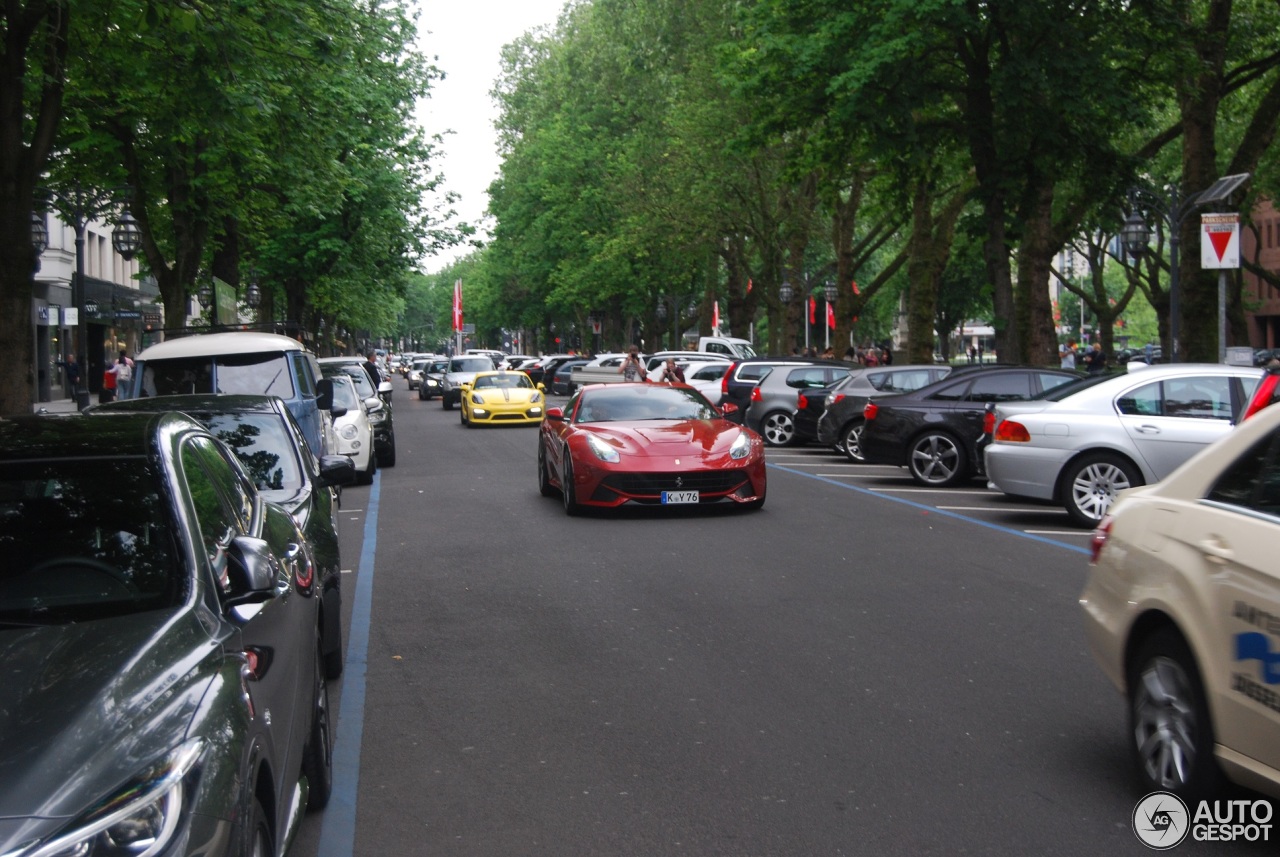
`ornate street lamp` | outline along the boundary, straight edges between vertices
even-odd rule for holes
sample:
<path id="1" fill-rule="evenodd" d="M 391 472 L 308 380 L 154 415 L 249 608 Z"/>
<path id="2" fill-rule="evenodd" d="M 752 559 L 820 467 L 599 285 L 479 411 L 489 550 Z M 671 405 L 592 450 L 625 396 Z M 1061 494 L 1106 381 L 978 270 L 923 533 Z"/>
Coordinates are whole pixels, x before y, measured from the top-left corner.
<path id="1" fill-rule="evenodd" d="M 779 299 L 784 305 L 789 304 L 794 296 L 794 289 L 789 281 L 784 281 L 779 288 Z"/>
<path id="2" fill-rule="evenodd" d="M 246 290 L 245 301 L 249 307 L 256 310 L 260 305 L 262 297 L 262 292 L 255 276 L 252 277 Z M 323 330 L 323 320 L 321 326 Z"/>
<path id="3" fill-rule="evenodd" d="M 197 291 L 197 298 L 202 307 L 206 309 L 211 307 L 213 299 L 213 291 L 211 283 L 207 279 L 202 282 Z"/>
<path id="4" fill-rule="evenodd" d="M 117 253 L 126 261 L 130 261 L 140 252 L 142 242 L 141 231 L 136 221 L 127 207 L 123 211 L 112 233 L 112 244 Z"/>

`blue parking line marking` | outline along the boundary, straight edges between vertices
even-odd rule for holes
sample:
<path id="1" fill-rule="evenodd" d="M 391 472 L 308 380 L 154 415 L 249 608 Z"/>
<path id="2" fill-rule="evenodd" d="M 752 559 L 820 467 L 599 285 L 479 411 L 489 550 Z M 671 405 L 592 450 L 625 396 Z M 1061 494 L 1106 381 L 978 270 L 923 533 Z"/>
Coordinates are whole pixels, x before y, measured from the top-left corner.
<path id="1" fill-rule="evenodd" d="M 879 499 L 901 504 L 970 523 L 1022 538 L 1031 540 L 1088 556 L 1092 552 L 1087 548 L 1071 545 L 1045 538 L 1023 531 L 984 521 L 948 510 L 885 493 L 864 488 L 821 475 L 793 469 L 789 467 L 775 464 L 767 464 L 767 467 L 822 482 L 836 487 Z"/>
<path id="2" fill-rule="evenodd" d="M 377 474 L 371 487 L 345 661 L 341 703 L 333 750 L 333 791 L 322 822 L 318 857 L 349 857 L 353 854 L 365 701 L 372 595 L 377 538 L 377 523 L 381 475 Z"/>

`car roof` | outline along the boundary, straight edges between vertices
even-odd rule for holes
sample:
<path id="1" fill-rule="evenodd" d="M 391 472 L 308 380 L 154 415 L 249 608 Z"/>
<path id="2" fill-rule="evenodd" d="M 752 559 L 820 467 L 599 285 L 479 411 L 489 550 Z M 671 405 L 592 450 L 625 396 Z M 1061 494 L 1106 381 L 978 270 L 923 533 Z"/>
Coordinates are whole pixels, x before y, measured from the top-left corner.
<path id="1" fill-rule="evenodd" d="M 280 334 L 246 331 L 233 331 L 216 333 L 198 334 L 171 339 L 152 345 L 136 355 L 136 360 L 167 359 L 268 352 L 305 351 L 303 345 L 296 340 Z"/>
<path id="2" fill-rule="evenodd" d="M 252 394 L 184 394 L 178 395 L 133 398 L 92 406 L 85 411 L 90 414 L 159 412 L 172 411 L 212 413 L 278 413 L 287 408 L 278 397 Z"/>
<path id="3" fill-rule="evenodd" d="M 348 356 L 325 357 L 317 360 L 322 365 L 359 364 L 367 362 L 367 358 L 356 355 L 346 355 Z"/>
<path id="4" fill-rule="evenodd" d="M 189 430 L 205 430 L 203 426 L 184 413 L 149 413 L 115 414 L 110 419 L 90 418 L 81 414 L 21 415 L 0 419 L 0 458 L 6 461 L 76 457 L 113 457 L 149 455 L 156 447 L 156 440 L 160 435 Z"/>

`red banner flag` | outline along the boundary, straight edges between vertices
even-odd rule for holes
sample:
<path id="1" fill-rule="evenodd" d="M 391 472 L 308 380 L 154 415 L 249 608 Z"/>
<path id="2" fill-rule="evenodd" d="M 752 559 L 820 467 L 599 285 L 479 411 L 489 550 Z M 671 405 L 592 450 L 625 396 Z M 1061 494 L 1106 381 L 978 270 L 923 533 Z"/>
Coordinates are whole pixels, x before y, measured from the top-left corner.
<path id="1" fill-rule="evenodd" d="M 827 326 L 832 329 L 836 329 L 836 319 L 833 305 L 828 302 L 826 306 L 827 318 Z"/>
<path id="2" fill-rule="evenodd" d="M 752 289 L 752 281 L 749 277 L 748 282 L 746 289 L 746 293 L 750 293 Z"/>
<path id="3" fill-rule="evenodd" d="M 463 325 L 462 283 L 460 278 L 455 281 L 453 300 L 453 330 L 461 333 Z"/>
<path id="4" fill-rule="evenodd" d="M 718 300 L 713 302 L 713 329 L 719 330 L 720 325 L 720 313 Z"/>
<path id="5" fill-rule="evenodd" d="M 857 281 L 852 281 L 852 291 L 854 295 L 860 295 L 860 290 L 856 282 Z"/>
<path id="6" fill-rule="evenodd" d="M 811 324 L 816 323 L 816 299 L 810 296 L 809 301 L 809 323 Z"/>

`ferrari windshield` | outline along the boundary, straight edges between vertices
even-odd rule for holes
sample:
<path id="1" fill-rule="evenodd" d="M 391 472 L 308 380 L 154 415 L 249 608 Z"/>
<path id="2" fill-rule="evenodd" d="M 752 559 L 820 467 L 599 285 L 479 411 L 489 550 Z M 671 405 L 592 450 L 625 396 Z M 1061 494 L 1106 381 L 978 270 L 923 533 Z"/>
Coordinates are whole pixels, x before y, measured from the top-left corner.
<path id="1" fill-rule="evenodd" d="M 577 423 L 654 420 L 702 420 L 719 418 L 721 414 L 695 389 L 660 385 L 642 385 L 605 385 L 585 389 L 581 392 L 575 419 Z"/>

